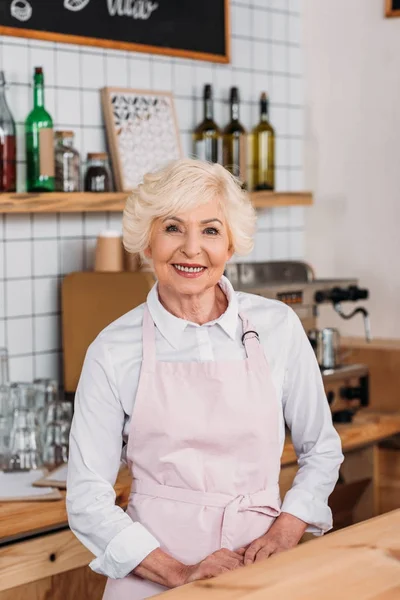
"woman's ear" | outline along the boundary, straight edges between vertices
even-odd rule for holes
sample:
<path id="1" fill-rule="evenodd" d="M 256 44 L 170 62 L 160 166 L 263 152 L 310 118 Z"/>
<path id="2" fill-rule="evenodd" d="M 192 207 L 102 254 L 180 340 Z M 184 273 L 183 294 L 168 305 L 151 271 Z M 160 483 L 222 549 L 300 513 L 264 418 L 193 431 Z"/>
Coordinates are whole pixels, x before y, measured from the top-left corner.
<path id="1" fill-rule="evenodd" d="M 234 254 L 234 249 L 232 245 L 228 250 L 228 256 L 227 261 L 229 261 L 232 257 Z"/>
<path id="2" fill-rule="evenodd" d="M 151 259 L 152 258 L 152 254 L 151 247 L 149 246 L 144 250 L 144 254 L 147 259 Z"/>

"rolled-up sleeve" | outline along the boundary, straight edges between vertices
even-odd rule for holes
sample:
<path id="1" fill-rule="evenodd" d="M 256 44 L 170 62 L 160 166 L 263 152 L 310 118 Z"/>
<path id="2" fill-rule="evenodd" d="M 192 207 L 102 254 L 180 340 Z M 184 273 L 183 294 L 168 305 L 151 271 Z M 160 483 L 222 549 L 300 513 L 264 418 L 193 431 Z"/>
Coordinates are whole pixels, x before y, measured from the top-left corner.
<path id="1" fill-rule="evenodd" d="M 67 487 L 67 509 L 70 528 L 77 537 L 96 557 L 89 565 L 94 571 L 112 578 L 122 578 L 131 572 L 150 552 L 159 547 L 159 543 L 147 529 L 138 522 L 134 522 L 121 508 L 115 505 L 116 496 L 114 486 L 120 465 L 125 414 L 122 406 L 119 400 L 108 350 L 105 344 L 98 338 L 90 347 L 87 353 L 75 398 L 75 411 L 71 429 Z"/>
<path id="2" fill-rule="evenodd" d="M 314 352 L 297 315 L 290 309 L 288 315 L 288 350 L 283 392 L 283 407 L 285 420 L 291 432 L 292 441 L 298 458 L 299 468 L 291 488 L 286 495 L 281 508 L 282 512 L 290 513 L 308 523 L 307 531 L 317 535 L 321 535 L 332 528 L 332 514 L 328 504 L 328 499 L 334 488 L 338 478 L 339 468 L 343 460 L 340 437 L 333 426 L 331 413 L 326 397 L 319 367 Z"/>

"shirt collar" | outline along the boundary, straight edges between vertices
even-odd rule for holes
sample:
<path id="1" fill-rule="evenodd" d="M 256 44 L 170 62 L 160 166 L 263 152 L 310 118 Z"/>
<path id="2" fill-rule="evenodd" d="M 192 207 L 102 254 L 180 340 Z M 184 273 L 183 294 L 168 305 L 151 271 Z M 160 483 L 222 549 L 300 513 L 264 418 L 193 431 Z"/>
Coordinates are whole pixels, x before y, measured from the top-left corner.
<path id="1" fill-rule="evenodd" d="M 158 284 L 156 283 L 150 291 L 147 298 L 147 305 L 153 320 L 160 332 L 170 345 L 176 349 L 180 346 L 182 335 L 188 325 L 196 327 L 200 327 L 198 324 L 179 318 L 167 311 L 160 301 L 158 295 Z M 203 327 L 219 325 L 231 339 L 235 340 L 238 317 L 238 303 L 235 291 L 227 278 L 223 276 L 219 282 L 220 287 L 225 294 L 228 300 L 228 305 L 226 311 L 217 319 L 202 326 Z"/>

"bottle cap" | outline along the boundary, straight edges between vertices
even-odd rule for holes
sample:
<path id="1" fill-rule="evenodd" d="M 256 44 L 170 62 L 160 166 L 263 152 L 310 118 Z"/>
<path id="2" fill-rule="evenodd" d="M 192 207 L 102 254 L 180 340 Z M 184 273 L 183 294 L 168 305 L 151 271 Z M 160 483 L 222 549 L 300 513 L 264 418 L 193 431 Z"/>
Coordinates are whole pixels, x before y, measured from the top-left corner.
<path id="1" fill-rule="evenodd" d="M 35 67 L 34 71 L 35 73 L 35 75 L 42 74 L 43 74 L 43 68 L 41 67 Z"/>
<path id="2" fill-rule="evenodd" d="M 212 88 L 211 84 L 205 84 L 204 89 L 204 95 L 205 99 L 211 99 L 213 95 L 212 92 Z"/>
<path id="3" fill-rule="evenodd" d="M 239 102 L 239 91 L 237 87 L 231 87 L 230 96 L 230 101 L 233 102 Z"/>

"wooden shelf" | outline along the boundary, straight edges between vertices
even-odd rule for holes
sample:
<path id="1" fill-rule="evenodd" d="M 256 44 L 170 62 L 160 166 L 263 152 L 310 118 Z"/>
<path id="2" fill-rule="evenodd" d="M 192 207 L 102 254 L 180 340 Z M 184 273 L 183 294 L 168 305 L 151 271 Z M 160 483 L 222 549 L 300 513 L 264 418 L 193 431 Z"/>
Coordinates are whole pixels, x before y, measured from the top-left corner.
<path id="1" fill-rule="evenodd" d="M 85 192 L 69 193 L 57 192 L 53 193 L 26 193 L 0 194 L 0 213 L 45 213 L 68 212 L 117 212 L 122 211 L 128 194 L 124 192 L 110 193 L 89 193 Z M 312 194 L 308 192 L 252 192 L 251 198 L 255 208 L 268 208 L 282 206 L 301 206 L 313 204 Z"/>

